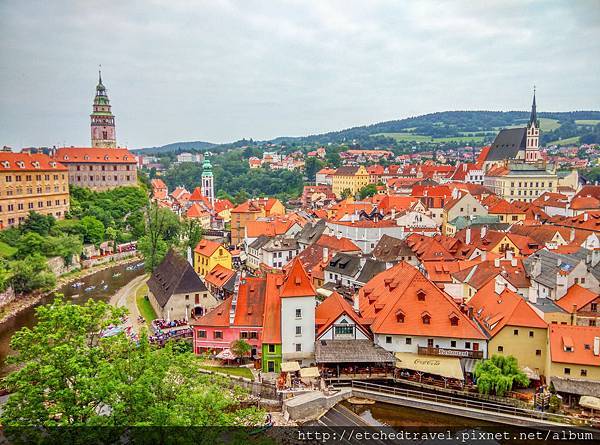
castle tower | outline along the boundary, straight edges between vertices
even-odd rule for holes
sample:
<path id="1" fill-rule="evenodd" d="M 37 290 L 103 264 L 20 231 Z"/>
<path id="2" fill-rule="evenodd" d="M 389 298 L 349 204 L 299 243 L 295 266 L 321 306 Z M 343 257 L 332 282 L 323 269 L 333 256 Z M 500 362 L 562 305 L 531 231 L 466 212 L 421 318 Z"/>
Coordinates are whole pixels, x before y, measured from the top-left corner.
<path id="1" fill-rule="evenodd" d="M 540 127 L 536 109 L 535 86 L 534 90 L 532 106 L 530 117 L 527 127 L 525 158 L 525 163 L 533 163 L 538 162 L 541 158 L 541 154 L 539 148 Z"/>
<path id="2" fill-rule="evenodd" d="M 202 195 L 208 198 L 211 204 L 214 205 L 215 196 L 214 193 L 214 179 L 212 170 L 212 166 L 209 160 L 206 157 L 203 163 L 203 171 L 201 175 L 201 185 Z"/>
<path id="3" fill-rule="evenodd" d="M 115 122 L 114 117 L 111 111 L 111 105 L 101 78 L 101 73 L 99 70 L 99 82 L 96 88 L 96 93 L 93 105 L 93 112 L 90 116 L 91 120 L 91 137 L 92 147 L 99 148 L 116 148 Z"/>

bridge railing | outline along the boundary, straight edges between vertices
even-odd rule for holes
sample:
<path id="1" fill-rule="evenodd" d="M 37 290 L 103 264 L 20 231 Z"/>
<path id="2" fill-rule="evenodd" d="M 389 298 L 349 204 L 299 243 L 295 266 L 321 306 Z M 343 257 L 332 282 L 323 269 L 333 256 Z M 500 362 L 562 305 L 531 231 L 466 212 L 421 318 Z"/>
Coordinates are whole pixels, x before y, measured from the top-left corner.
<path id="1" fill-rule="evenodd" d="M 409 389 L 389 386 L 360 381 L 352 381 L 350 385 L 353 389 L 370 391 L 438 403 L 442 403 L 472 409 L 502 414 L 506 414 L 515 416 L 548 421 L 572 425 L 600 428 L 600 422 L 593 419 L 587 419 L 558 414 L 532 410 L 480 401 L 469 400 L 467 399 L 432 393 L 417 391 Z"/>

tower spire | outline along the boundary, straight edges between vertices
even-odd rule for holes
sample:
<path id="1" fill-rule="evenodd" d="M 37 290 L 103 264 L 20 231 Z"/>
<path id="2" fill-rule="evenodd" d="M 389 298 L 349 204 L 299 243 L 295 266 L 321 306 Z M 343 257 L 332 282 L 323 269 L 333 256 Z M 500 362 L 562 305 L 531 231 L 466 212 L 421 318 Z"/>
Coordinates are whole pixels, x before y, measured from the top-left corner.
<path id="1" fill-rule="evenodd" d="M 536 101 L 536 87 L 534 84 L 533 91 L 533 98 L 531 112 L 529 122 L 529 126 L 534 125 L 539 128 L 539 123 L 537 118 Z"/>
<path id="2" fill-rule="evenodd" d="M 101 65 L 99 65 L 99 84 L 102 84 L 101 71 Z"/>

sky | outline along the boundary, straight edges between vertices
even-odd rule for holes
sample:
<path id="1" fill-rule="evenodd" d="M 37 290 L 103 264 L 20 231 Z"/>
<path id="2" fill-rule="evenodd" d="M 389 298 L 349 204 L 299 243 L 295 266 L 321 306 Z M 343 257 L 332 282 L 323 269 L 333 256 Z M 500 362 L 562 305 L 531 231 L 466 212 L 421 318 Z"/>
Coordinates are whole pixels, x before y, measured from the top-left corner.
<path id="1" fill-rule="evenodd" d="M 136 0 L 0 0 L 0 144 L 18 148 L 33 146 L 90 146 L 89 118 L 100 64 L 115 116 L 118 145 L 136 148 L 197 140 L 221 143 L 247 138 L 262 140 L 282 136 L 302 136 L 445 110 L 528 110 L 534 83 L 537 88 L 538 111 L 600 110 L 600 0 L 554 1 L 503 0 L 469 1 L 370 1 Z"/>

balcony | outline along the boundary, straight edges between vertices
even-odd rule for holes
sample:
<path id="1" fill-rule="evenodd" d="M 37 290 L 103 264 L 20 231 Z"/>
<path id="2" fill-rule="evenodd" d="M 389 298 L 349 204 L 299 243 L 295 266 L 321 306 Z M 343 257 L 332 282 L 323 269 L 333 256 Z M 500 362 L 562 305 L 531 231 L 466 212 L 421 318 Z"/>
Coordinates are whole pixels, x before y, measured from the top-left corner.
<path id="1" fill-rule="evenodd" d="M 483 351 L 478 351 L 462 349 L 451 349 L 443 348 L 427 347 L 423 347 L 419 346 L 418 349 L 418 355 L 440 356 L 444 356 L 464 358 L 481 359 L 483 358 Z"/>

